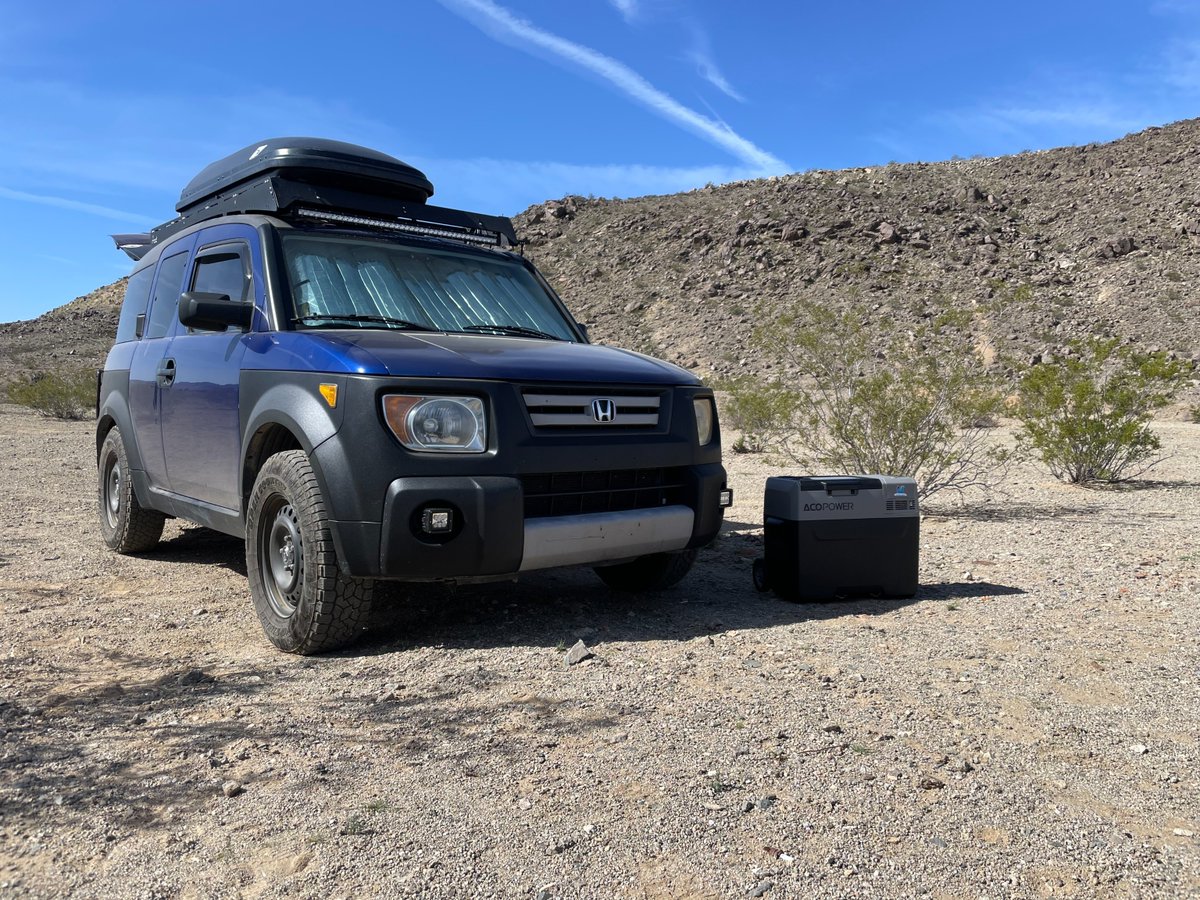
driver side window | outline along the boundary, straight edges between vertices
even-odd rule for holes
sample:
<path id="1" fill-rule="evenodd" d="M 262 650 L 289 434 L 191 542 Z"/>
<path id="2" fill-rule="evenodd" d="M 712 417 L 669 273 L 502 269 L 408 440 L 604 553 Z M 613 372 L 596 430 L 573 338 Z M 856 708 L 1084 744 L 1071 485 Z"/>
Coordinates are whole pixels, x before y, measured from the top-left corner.
<path id="1" fill-rule="evenodd" d="M 190 290 L 228 295 L 231 300 L 237 302 L 246 300 L 250 296 L 251 274 L 247 261 L 248 253 L 243 245 L 223 245 L 219 247 L 201 251 L 197 258 Z"/>

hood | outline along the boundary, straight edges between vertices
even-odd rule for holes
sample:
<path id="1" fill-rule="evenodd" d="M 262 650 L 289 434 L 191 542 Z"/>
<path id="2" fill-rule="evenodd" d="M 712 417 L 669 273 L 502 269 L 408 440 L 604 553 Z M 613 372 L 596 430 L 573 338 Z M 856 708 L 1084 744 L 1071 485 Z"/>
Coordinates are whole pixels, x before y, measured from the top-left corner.
<path id="1" fill-rule="evenodd" d="M 357 329 L 284 332 L 274 335 L 276 345 L 306 360 L 307 368 L 380 375 L 511 381 L 685 385 L 700 384 L 696 376 L 681 367 L 630 351 L 596 345 L 492 335 L 426 333 Z"/>

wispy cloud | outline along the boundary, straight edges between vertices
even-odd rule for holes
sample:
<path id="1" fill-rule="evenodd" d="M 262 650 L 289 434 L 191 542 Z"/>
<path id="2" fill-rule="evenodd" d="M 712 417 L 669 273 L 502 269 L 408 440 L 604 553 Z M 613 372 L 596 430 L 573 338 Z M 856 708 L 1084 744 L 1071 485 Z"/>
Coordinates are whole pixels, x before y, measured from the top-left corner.
<path id="1" fill-rule="evenodd" d="M 587 70 L 612 84 L 615 88 L 667 120 L 683 127 L 727 151 L 762 174 L 782 173 L 790 170 L 785 162 L 735 132 L 731 128 L 680 103 L 624 64 L 597 51 L 544 30 L 517 16 L 490 0 L 439 0 L 442 4 L 495 38 L 523 50 L 535 49 L 547 53 L 559 61 Z"/>
<path id="2" fill-rule="evenodd" d="M 159 219 L 108 207 L 57 196 L 29 193 L 0 186 L 0 198 L 66 209 L 135 224 L 152 226 L 158 224 Z"/>
<path id="3" fill-rule="evenodd" d="M 727 96 L 739 102 L 745 102 L 745 98 L 730 83 L 718 67 L 713 58 L 709 39 L 707 33 L 697 23 L 692 23 L 691 27 L 692 35 L 692 46 L 688 53 L 688 58 L 696 67 L 699 75 Z"/>
<path id="4" fill-rule="evenodd" d="M 609 0 L 612 6 L 619 11 L 622 16 L 627 22 L 631 23 L 637 19 L 640 13 L 640 8 L 638 0 Z"/>

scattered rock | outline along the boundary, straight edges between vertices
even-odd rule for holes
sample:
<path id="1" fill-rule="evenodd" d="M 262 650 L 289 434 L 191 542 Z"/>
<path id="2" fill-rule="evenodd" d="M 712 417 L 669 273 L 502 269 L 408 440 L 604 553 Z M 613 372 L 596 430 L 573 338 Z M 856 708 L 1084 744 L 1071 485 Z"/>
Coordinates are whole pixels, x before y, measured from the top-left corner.
<path id="1" fill-rule="evenodd" d="M 230 780 L 223 783 L 221 789 L 224 796 L 230 798 L 243 794 L 245 790 L 244 786 L 238 781 L 234 780 Z"/>
<path id="2" fill-rule="evenodd" d="M 569 667 L 580 663 L 594 656 L 592 652 L 582 640 L 578 640 L 567 652 L 564 660 Z"/>
<path id="3" fill-rule="evenodd" d="M 214 682 L 214 677 L 198 667 L 186 671 L 177 676 L 177 683 L 181 686 L 189 686 Z"/>
<path id="4" fill-rule="evenodd" d="M 763 896 L 774 887 L 774 882 L 767 880 L 761 880 L 750 892 L 750 896 L 755 898 Z"/>
<path id="5" fill-rule="evenodd" d="M 1137 249 L 1133 238 L 1126 236 L 1119 236 L 1111 239 L 1104 243 L 1099 252 L 1099 256 L 1103 258 L 1112 259 L 1121 257 Z"/>

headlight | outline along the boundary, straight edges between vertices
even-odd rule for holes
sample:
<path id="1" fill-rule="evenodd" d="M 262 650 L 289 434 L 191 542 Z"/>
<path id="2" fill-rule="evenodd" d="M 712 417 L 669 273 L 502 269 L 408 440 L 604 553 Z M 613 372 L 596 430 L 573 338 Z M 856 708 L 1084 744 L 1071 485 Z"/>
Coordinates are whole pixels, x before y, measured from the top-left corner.
<path id="1" fill-rule="evenodd" d="M 694 398 L 693 402 L 697 427 L 698 441 L 700 445 L 707 445 L 712 440 L 715 416 L 712 398 L 704 398 Z"/>
<path id="2" fill-rule="evenodd" d="M 388 395 L 383 398 L 384 417 L 391 430 L 404 446 L 414 451 L 455 452 L 484 452 L 487 447 L 486 421 L 482 401 L 478 398 L 428 396 Z"/>

